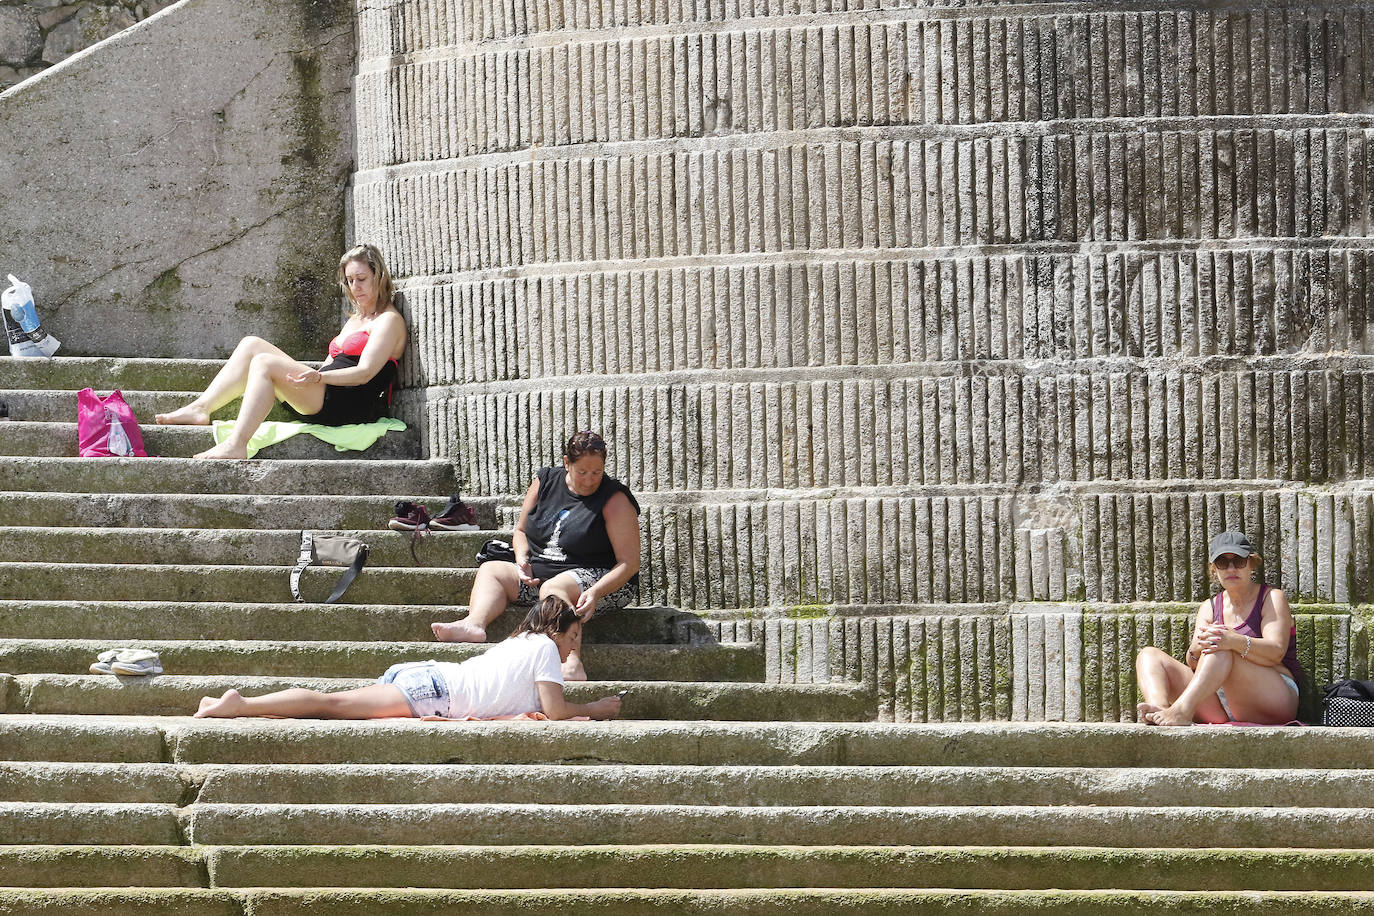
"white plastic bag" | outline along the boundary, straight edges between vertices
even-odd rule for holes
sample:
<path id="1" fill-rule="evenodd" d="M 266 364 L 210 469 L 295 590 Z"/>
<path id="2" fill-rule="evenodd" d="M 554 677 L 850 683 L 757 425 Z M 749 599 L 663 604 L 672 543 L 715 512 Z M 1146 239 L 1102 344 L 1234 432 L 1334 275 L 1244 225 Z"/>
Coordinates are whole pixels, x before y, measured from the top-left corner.
<path id="1" fill-rule="evenodd" d="M 3 307 L 4 322 L 10 355 L 14 357 L 50 357 L 58 350 L 60 343 L 57 339 L 43 330 L 36 311 L 30 286 L 9 274 L 10 287 L 5 290 L 0 298 L 0 303 Z"/>

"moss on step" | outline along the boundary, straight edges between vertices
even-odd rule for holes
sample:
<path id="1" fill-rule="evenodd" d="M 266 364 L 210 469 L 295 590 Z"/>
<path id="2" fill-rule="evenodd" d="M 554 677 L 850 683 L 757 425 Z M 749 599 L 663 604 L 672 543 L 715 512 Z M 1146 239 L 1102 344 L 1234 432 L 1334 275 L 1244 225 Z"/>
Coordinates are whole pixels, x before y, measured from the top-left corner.
<path id="1" fill-rule="evenodd" d="M 11 888 L 70 888 L 75 886 L 106 887 L 128 886 L 134 880 L 142 888 L 195 888 L 209 886 L 202 851 L 167 845 L 95 846 L 0 846 L 0 886 Z"/>
<path id="2" fill-rule="evenodd" d="M 791 619 L 804 620 L 813 620 L 827 617 L 831 612 L 831 607 L 823 604 L 806 604 L 788 607 L 785 611 L 785 616 Z"/>
<path id="3" fill-rule="evenodd" d="M 0 897 L 0 916 L 60 913 L 66 916 L 107 916 L 111 909 L 155 916 L 294 916 L 323 913 L 333 916 L 416 916 L 432 914 L 499 916 L 536 912 L 614 916 L 729 914 L 733 916 L 802 916 L 840 914 L 924 916 L 928 914 L 977 913 L 983 916 L 1024 916 L 1028 913 L 1050 913 L 1074 916 L 1129 916 L 1141 913 L 1196 914 L 1242 913 L 1272 916 L 1374 912 L 1374 895 L 1359 892 L 1255 893 L 1108 891 L 1006 891 L 805 889 L 729 890 L 514 890 L 508 891 L 348 890 L 139 890 L 106 888 L 98 890 L 13 890 Z"/>
<path id="4" fill-rule="evenodd" d="M 694 844 L 666 846 L 335 846 L 257 846 L 211 847 L 205 850 L 213 886 L 328 886 L 337 887 L 498 888 L 555 887 L 573 873 L 582 887 L 725 888 L 972 888 L 1017 890 L 1031 888 L 1091 889 L 1105 887 L 1184 891 L 1365 890 L 1374 878 L 1374 853 L 1363 850 L 1190 850 L 1087 848 L 756 846 Z"/>

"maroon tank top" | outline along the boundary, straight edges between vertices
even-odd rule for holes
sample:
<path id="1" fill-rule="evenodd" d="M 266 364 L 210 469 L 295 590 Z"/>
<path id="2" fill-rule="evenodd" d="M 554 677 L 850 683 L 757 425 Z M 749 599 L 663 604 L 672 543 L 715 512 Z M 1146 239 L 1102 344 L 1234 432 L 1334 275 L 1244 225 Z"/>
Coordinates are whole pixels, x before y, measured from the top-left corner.
<path id="1" fill-rule="evenodd" d="M 1270 586 L 1262 585 L 1258 598 L 1251 612 L 1243 622 L 1233 628 L 1235 632 L 1255 638 L 1263 638 L 1261 630 L 1262 616 L 1262 608 Z M 1295 681 L 1300 681 L 1301 670 L 1296 653 L 1296 629 L 1294 625 L 1290 630 L 1290 638 L 1282 662 Z M 1213 598 L 1214 623 L 1226 627 L 1223 611 L 1224 592 L 1220 592 Z"/>

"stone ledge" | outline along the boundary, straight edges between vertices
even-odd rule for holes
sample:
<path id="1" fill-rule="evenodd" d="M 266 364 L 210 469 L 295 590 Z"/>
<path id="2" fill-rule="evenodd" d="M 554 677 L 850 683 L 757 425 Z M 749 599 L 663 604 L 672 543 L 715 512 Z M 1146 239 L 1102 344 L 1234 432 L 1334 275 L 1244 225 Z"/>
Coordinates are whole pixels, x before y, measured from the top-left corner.
<path id="1" fill-rule="evenodd" d="M 1209 890 L 1364 890 L 1374 866 L 1368 851 L 1325 850 L 1052 848 L 676 845 L 666 846 L 359 846 L 326 849 L 319 846 L 204 846 L 193 849 L 162 846 L 0 846 L 0 873 L 7 887 L 71 887 L 78 880 L 92 886 L 119 886 L 136 869 L 143 886 L 233 887 L 315 887 L 516 888 L 559 885 L 572 870 L 583 887 L 621 888 L 637 884 L 663 888 L 836 887 L 976 887 L 992 889 L 1128 887 L 1167 890 L 1197 890 L 1204 882 Z"/>
<path id="2" fill-rule="evenodd" d="M 322 912 L 345 916 L 446 914 L 450 916 L 523 916 L 531 912 L 617 916 L 736 914 L 742 916 L 861 914 L 868 916 L 931 916 L 969 908 L 987 916 L 1024 916 L 1026 912 L 1041 911 L 1072 916 L 1134 916 L 1145 913 L 1215 912 L 1225 910 L 1272 916 L 1312 916 L 1316 914 L 1358 914 L 1374 912 L 1374 894 L 1366 892 L 1066 891 L 859 889 L 527 890 L 483 891 L 394 890 L 138 890 L 104 888 L 99 890 L 15 890 L 0 899 L 1 916 L 61 913 L 65 916 L 105 916 L 112 909 L 131 910 L 145 916 L 299 916 Z"/>
<path id="3" fill-rule="evenodd" d="M 0 714 L 0 755 L 12 760 L 77 760 L 203 764 L 226 763 L 446 763 L 461 764 L 564 763 L 804 766 L 1016 766 L 1032 759 L 1039 766 L 1233 768 L 1238 760 L 1255 769 L 1369 769 L 1374 758 L 1374 729 L 1204 726 L 1172 730 L 1118 723 L 1021 723 L 915 724 L 792 722 L 651 721 L 520 723 L 433 723 L 407 719 L 346 722 L 247 719 L 208 721 L 185 717 Z"/>

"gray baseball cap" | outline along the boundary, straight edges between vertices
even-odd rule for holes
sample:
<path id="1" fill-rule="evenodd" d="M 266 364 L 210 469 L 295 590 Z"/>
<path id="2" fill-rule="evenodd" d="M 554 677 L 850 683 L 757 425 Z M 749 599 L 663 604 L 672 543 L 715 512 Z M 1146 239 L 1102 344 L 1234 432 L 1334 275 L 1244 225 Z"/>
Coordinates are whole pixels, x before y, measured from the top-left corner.
<path id="1" fill-rule="evenodd" d="M 1219 556 L 1230 553 L 1243 558 L 1249 557 L 1256 552 L 1253 543 L 1244 533 L 1237 531 L 1225 531 L 1218 534 L 1211 539 L 1209 547 L 1209 562 L 1214 562 Z"/>

